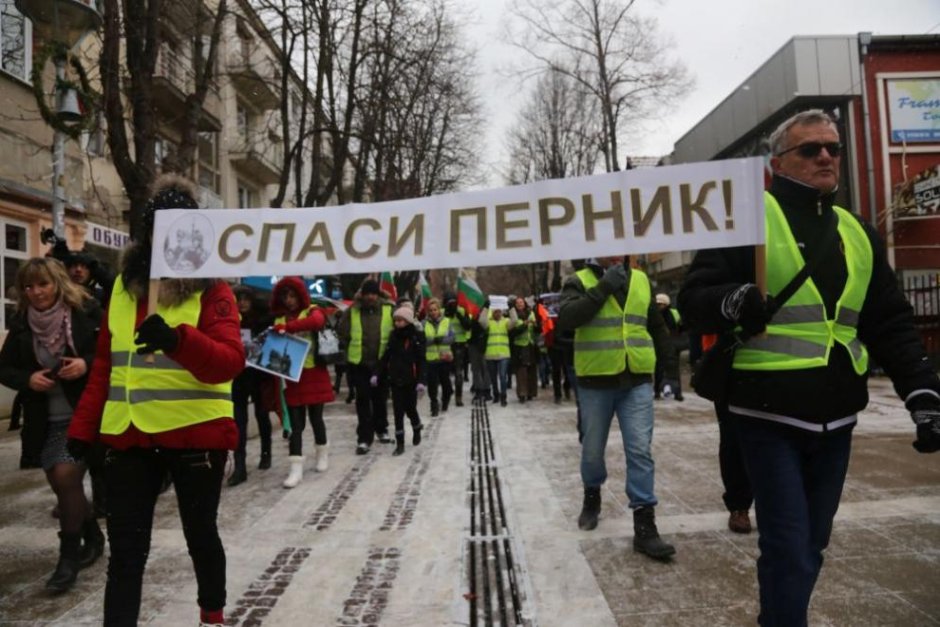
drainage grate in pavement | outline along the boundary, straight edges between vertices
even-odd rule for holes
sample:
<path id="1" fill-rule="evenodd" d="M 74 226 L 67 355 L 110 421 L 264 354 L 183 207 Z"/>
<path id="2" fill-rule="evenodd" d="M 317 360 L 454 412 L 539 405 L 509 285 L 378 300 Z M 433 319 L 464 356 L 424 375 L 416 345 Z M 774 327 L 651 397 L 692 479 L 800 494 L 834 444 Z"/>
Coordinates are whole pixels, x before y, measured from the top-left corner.
<path id="1" fill-rule="evenodd" d="M 326 530 L 334 523 L 337 516 L 376 460 L 379 456 L 374 453 L 365 457 L 348 471 L 324 501 L 304 524 L 303 527 L 313 527 L 319 531 Z"/>
<path id="2" fill-rule="evenodd" d="M 292 581 L 294 575 L 312 551 L 308 548 L 287 547 L 280 551 L 273 561 L 265 570 L 248 588 L 235 604 L 235 609 L 228 615 L 226 626 L 258 627 L 263 624 L 263 620 L 271 611 Z"/>
<path id="3" fill-rule="evenodd" d="M 519 574 L 521 567 L 514 556 L 513 543 L 503 496 L 498 465 L 496 461 L 488 410 L 484 401 L 475 401 L 471 413 L 470 534 L 466 547 L 469 591 L 466 597 L 469 602 L 469 623 L 471 627 L 497 625 L 533 625 L 533 621 L 523 615 L 525 597 Z"/>
<path id="4" fill-rule="evenodd" d="M 379 548 L 375 547 L 371 549 L 365 565 L 357 578 L 349 597 L 344 602 L 342 615 L 337 619 L 336 626 L 374 626 L 379 624 L 382 614 L 387 606 L 389 594 L 400 567 L 401 552 L 398 548 Z"/>
<path id="5" fill-rule="evenodd" d="M 425 425 L 422 436 L 422 443 L 417 447 L 403 479 L 397 488 L 380 530 L 385 531 L 393 529 L 402 530 L 411 523 L 418 504 L 424 477 L 430 464 L 432 452 L 431 445 L 436 439 L 439 429 L 440 417 Z"/>

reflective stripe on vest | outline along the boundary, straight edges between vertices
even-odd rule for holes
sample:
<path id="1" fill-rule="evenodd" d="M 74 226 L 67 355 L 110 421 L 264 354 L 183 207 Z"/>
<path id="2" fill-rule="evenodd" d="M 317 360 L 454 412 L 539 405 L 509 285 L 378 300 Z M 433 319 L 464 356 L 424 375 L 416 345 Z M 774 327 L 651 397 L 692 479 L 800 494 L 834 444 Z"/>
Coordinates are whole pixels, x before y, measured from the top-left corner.
<path id="1" fill-rule="evenodd" d="M 495 360 L 509 358 L 510 354 L 508 330 L 508 321 L 505 317 L 498 320 L 489 320 L 487 328 L 488 332 L 485 354 L 485 359 Z"/>
<path id="2" fill-rule="evenodd" d="M 313 332 L 305 331 L 300 333 L 292 334 L 310 341 L 310 348 L 307 353 L 303 366 L 304 369 L 315 368 L 315 338 Z M 312 306 L 300 312 L 297 318 L 299 320 L 307 318 L 317 306 L 312 304 Z M 287 320 L 286 316 L 278 316 L 275 320 L 275 324 L 286 324 Z"/>
<path id="3" fill-rule="evenodd" d="M 350 343 L 347 351 L 347 363 L 358 364 L 362 361 L 362 333 L 361 310 L 360 306 L 355 306 L 351 309 L 350 320 Z M 390 304 L 382 304 L 380 335 L 380 344 L 377 358 L 381 359 L 384 354 L 393 326 L 392 309 Z"/>
<path id="4" fill-rule="evenodd" d="M 159 352 L 153 355 L 153 363 L 147 363 L 145 355 L 137 355 L 134 340 L 138 300 L 124 289 L 122 280 L 119 276 L 115 281 L 108 312 L 108 323 L 111 336 L 111 362 L 110 385 L 101 423 L 101 433 L 115 435 L 124 433 L 131 424 L 144 433 L 159 433 L 221 418 L 232 417 L 231 382 L 216 384 L 202 383 L 176 361 Z M 201 291 L 191 295 L 180 305 L 169 307 L 158 305 L 156 310 L 172 328 L 184 323 L 197 328 L 201 310 Z"/>
<path id="5" fill-rule="evenodd" d="M 831 349 L 836 342 L 844 346 L 849 352 L 856 374 L 864 374 L 868 368 L 868 356 L 866 348 L 857 338 L 858 317 L 871 279 L 873 254 L 869 238 L 858 221 L 844 208 L 833 206 L 838 222 L 838 232 L 844 249 L 848 276 L 844 289 L 838 300 L 834 319 L 827 318 L 824 302 L 812 278 L 808 278 L 799 289 L 781 308 L 767 327 L 766 335 L 752 338 L 736 351 L 733 368 L 741 370 L 789 370 L 824 367 L 828 364 Z M 779 203 L 771 194 L 765 193 L 767 269 L 768 293 L 778 293 L 798 273 L 805 263 Z"/>
<path id="6" fill-rule="evenodd" d="M 465 329 L 460 322 L 459 317 L 456 315 L 448 318 L 454 330 L 455 336 L 455 343 L 459 344 L 468 342 L 471 336 L 471 330 L 468 328 Z M 466 316 L 465 308 L 458 306 L 457 310 L 460 315 Z"/>
<path id="7" fill-rule="evenodd" d="M 574 349 L 575 372 L 579 376 L 615 375 L 622 372 L 628 367 L 630 372 L 638 374 L 651 374 L 655 369 L 656 356 L 652 339 L 647 329 L 647 317 L 651 299 L 651 290 L 648 278 L 642 271 L 632 269 L 629 288 L 624 310 L 613 296 L 609 296 L 602 307 L 590 322 L 577 328 L 575 332 Z M 599 281 L 591 269 L 586 268 L 576 273 L 586 290 L 597 285 Z"/>
<path id="8" fill-rule="evenodd" d="M 514 338 L 513 343 L 515 346 L 522 347 L 529 346 L 532 342 L 532 331 L 533 327 L 528 326 L 527 322 L 530 321 L 535 322 L 534 312 L 531 312 L 525 321 L 519 319 L 516 323 L 526 327 L 524 332 L 521 333 Z"/>
<path id="9" fill-rule="evenodd" d="M 431 340 L 437 337 L 445 338 L 450 328 L 450 322 L 448 318 L 441 317 L 436 328 L 430 318 L 427 321 L 424 329 L 427 340 L 426 353 L 426 360 L 429 362 L 435 362 L 440 361 L 443 355 L 451 355 L 451 349 L 449 345 L 443 344 L 434 344 Z"/>

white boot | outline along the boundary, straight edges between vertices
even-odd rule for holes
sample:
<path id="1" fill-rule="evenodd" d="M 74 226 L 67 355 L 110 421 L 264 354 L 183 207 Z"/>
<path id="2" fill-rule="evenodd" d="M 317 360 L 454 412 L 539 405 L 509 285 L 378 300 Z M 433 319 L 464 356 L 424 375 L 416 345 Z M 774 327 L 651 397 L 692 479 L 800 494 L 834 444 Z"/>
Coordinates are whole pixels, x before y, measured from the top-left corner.
<path id="1" fill-rule="evenodd" d="M 303 475 L 303 470 L 304 456 L 289 456 L 290 466 L 290 471 L 288 477 L 284 480 L 283 485 L 284 488 L 295 488 L 300 482 Z"/>
<path id="2" fill-rule="evenodd" d="M 316 457 L 315 470 L 318 472 L 325 472 L 328 468 L 328 443 L 323 445 L 315 445 L 315 451 Z"/>

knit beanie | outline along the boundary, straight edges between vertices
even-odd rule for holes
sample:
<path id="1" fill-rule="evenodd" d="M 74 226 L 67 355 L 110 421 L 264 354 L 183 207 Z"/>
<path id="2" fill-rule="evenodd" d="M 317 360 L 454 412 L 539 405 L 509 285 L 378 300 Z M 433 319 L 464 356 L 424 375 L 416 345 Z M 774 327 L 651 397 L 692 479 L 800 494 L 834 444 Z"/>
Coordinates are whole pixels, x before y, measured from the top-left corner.
<path id="1" fill-rule="evenodd" d="M 402 306 L 395 310 L 393 316 L 395 318 L 399 318 L 405 321 L 409 324 L 414 324 L 415 320 L 414 316 L 414 312 L 412 308 L 408 306 Z"/>

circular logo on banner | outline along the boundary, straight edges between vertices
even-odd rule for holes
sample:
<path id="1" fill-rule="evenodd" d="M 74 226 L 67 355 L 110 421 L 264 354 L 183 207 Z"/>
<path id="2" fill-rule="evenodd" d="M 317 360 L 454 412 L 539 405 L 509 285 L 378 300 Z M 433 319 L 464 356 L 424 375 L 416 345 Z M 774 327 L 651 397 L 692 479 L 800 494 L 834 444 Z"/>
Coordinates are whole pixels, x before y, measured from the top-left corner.
<path id="1" fill-rule="evenodd" d="M 167 265 L 176 272 L 183 274 L 189 274 L 201 268 L 209 258 L 214 245 L 214 232 L 210 220 L 202 214 L 195 211 L 189 211 L 174 222 L 169 229 L 164 244 L 164 255 Z"/>

